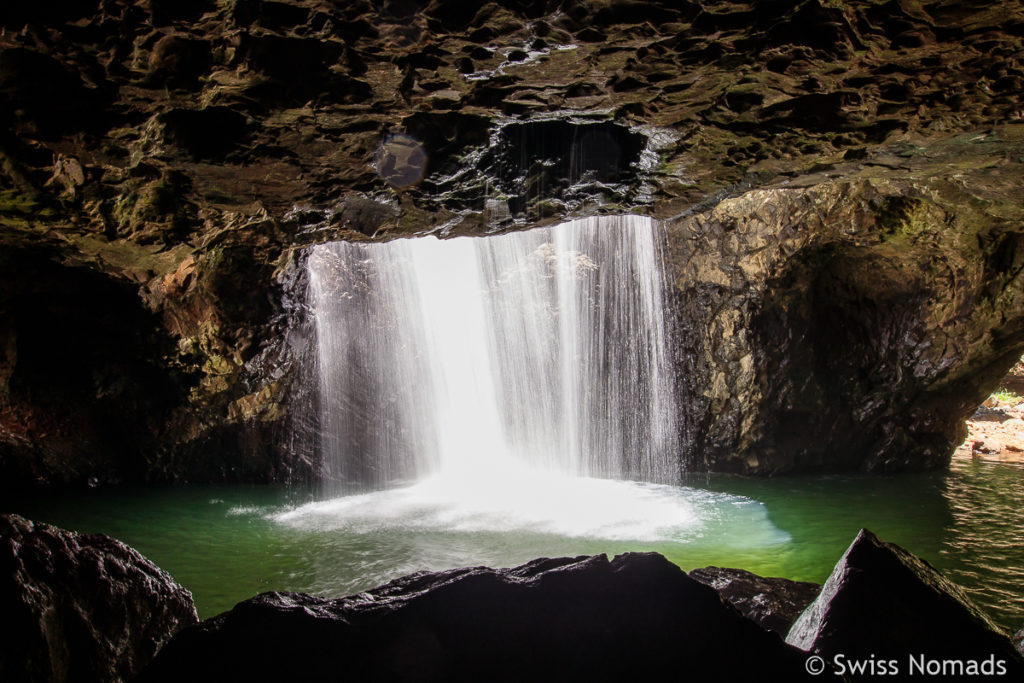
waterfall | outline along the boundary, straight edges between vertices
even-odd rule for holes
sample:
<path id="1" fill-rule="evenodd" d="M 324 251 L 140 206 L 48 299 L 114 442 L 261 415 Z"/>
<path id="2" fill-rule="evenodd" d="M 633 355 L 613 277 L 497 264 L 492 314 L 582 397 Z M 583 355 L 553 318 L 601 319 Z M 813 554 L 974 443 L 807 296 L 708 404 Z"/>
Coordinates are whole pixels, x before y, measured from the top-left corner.
<path id="1" fill-rule="evenodd" d="M 434 476 L 458 482 L 510 476 L 510 472 L 671 483 L 679 478 L 673 374 L 663 318 L 661 266 L 656 227 L 649 218 L 624 216 L 581 219 L 552 227 L 487 237 L 401 239 L 385 243 L 338 242 L 313 247 L 308 260 L 310 298 L 317 334 L 321 445 L 326 479 L 334 494 L 388 488 Z"/>

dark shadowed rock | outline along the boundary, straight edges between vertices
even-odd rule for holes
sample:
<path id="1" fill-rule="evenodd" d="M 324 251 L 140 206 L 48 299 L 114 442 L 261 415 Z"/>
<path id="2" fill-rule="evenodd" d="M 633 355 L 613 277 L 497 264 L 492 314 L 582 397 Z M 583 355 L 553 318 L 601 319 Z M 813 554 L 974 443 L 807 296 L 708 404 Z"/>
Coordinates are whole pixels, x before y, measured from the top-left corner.
<path id="1" fill-rule="evenodd" d="M 359 595 L 334 600 L 293 593 L 266 593 L 237 605 L 234 609 L 182 632 L 165 648 L 140 680 L 146 682 L 192 680 L 345 680 L 430 681 L 653 680 L 672 672 L 726 680 L 761 679 L 767 670 L 793 681 L 803 673 L 803 657 L 725 605 L 711 589 L 693 580 L 658 554 L 630 553 L 609 560 L 604 556 L 536 560 L 512 569 L 471 568 L 411 575 Z"/>
<path id="2" fill-rule="evenodd" d="M 13 126 L 20 130 L 30 130 L 38 137 L 49 138 L 69 130 L 80 130 L 89 128 L 95 124 L 100 97 L 97 88 L 87 88 L 78 73 L 52 56 L 26 49 L 1 46 L 0 51 L 0 95 L 6 100 L 19 103 L 17 107 L 5 107 L 0 116 L 6 126 Z"/>
<path id="3" fill-rule="evenodd" d="M 911 675 L 913 663 L 951 661 L 983 663 L 992 660 L 1004 662 L 1006 680 L 1021 680 L 1024 675 L 1024 664 L 1008 637 L 979 610 L 959 587 L 946 579 L 932 565 L 895 545 L 884 542 L 863 528 L 838 563 L 816 599 L 794 624 L 787 638 L 788 644 L 815 653 L 834 663 L 839 655 L 847 660 L 876 658 L 896 661 L 904 675 Z"/>
<path id="4" fill-rule="evenodd" d="M 150 79 L 155 83 L 164 83 L 168 85 L 190 88 L 199 87 L 198 78 L 209 70 L 212 58 L 209 42 L 173 35 L 165 35 L 155 43 L 150 58 Z"/>
<path id="5" fill-rule="evenodd" d="M 0 438 L 0 488 L 16 488 L 21 481 L 84 486 L 89 482 L 113 482 L 140 467 L 144 455 L 157 445 L 151 431 L 157 422 L 147 418 L 155 413 L 169 414 L 174 409 L 175 379 L 162 371 L 161 360 L 174 344 L 160 329 L 158 318 L 144 308 L 131 284 L 84 267 L 65 267 L 21 250 L 0 248 L 0 309 L 6 312 L 0 320 L 0 391 L 6 392 L 7 402 L 0 401 L 4 415 Z M 35 407 L 23 410 L 20 396 Z"/>
<path id="6" fill-rule="evenodd" d="M 170 576 L 133 549 L 105 535 L 84 535 L 28 520 L 16 515 L 0 515 L 0 612 L 3 616 L 0 634 L 0 680 L 54 683 L 68 681 L 120 681 L 130 679 L 149 663 L 158 649 L 180 628 L 198 621 L 190 593 L 172 580 Z"/>
<path id="7" fill-rule="evenodd" d="M 201 110 L 174 109 L 163 114 L 160 118 L 165 127 L 165 136 L 169 142 L 182 148 L 195 158 L 200 159 L 221 158 L 245 135 L 246 120 L 244 116 L 230 109 L 222 107 L 209 107 Z"/>
<path id="8" fill-rule="evenodd" d="M 808 582 L 799 582 L 777 577 L 762 577 L 744 570 L 709 566 L 687 572 L 690 577 L 712 588 L 725 600 L 734 606 L 745 616 L 767 629 L 775 632 L 785 638 L 791 626 L 805 609 L 817 596 L 821 586 Z"/>

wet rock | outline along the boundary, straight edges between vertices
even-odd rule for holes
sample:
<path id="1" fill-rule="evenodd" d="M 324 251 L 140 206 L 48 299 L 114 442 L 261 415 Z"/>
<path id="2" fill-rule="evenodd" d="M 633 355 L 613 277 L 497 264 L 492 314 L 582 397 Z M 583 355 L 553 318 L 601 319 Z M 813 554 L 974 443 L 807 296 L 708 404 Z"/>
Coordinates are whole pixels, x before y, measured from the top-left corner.
<path id="1" fill-rule="evenodd" d="M 794 622 L 817 596 L 821 586 L 813 583 L 793 581 L 785 578 L 763 577 L 744 570 L 709 566 L 688 572 L 688 576 L 714 589 L 725 600 L 734 606 L 745 616 L 766 629 L 774 632 L 785 638 Z"/>
<path id="2" fill-rule="evenodd" d="M 500 129 L 498 146 L 483 161 L 484 166 L 493 169 L 489 174 L 496 178 L 497 189 L 505 196 L 513 215 L 534 218 L 540 216 L 539 206 L 553 197 L 571 201 L 595 194 L 609 200 L 616 189 L 627 185 L 635 179 L 638 160 L 646 142 L 643 135 L 624 126 L 608 122 L 588 122 L 553 119 L 509 124 Z"/>
<path id="3" fill-rule="evenodd" d="M 161 653 L 139 681 L 222 680 L 233 677 L 251 680 L 316 680 L 336 676 L 340 664 L 351 679 L 440 681 L 609 680 L 621 678 L 655 678 L 679 668 L 712 673 L 725 680 L 765 675 L 766 670 L 793 680 L 802 677 L 804 658 L 721 602 L 716 593 L 656 554 L 624 554 L 610 561 L 604 556 L 536 560 L 512 569 L 473 568 L 414 574 L 359 595 L 334 600 L 293 593 L 267 593 L 239 604 L 233 610 L 180 633 Z"/>
<path id="4" fill-rule="evenodd" d="M 79 534 L 11 515 L 0 515 L 0 606 L 3 612 L 3 637 L 0 641 L 0 668 L 5 680 L 46 682 L 130 680 L 150 662 L 158 650 L 181 628 L 198 622 L 191 594 L 173 581 L 171 577 L 133 549 L 107 536 Z"/>
<path id="5" fill-rule="evenodd" d="M 816 599 L 794 624 L 786 639 L 787 643 L 825 658 L 834 663 L 844 660 L 894 660 L 905 675 L 934 673 L 946 662 L 956 661 L 966 668 L 971 661 L 983 673 L 1012 679 L 1024 676 L 1024 662 L 1007 636 L 976 607 L 959 587 L 946 579 L 928 563 L 897 546 L 882 541 L 863 528 L 838 563 Z M 967 668 L 952 672 L 961 676 L 971 676 Z M 980 669 L 984 662 L 993 671 Z"/>

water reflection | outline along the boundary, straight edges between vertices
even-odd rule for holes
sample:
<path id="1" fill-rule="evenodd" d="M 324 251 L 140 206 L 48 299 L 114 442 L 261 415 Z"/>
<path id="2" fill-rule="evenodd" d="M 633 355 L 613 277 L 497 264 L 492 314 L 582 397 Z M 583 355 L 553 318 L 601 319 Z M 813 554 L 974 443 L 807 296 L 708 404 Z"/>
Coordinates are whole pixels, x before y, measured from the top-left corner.
<path id="1" fill-rule="evenodd" d="M 1015 631 L 1021 627 L 1024 619 L 1024 505 L 1024 466 L 1018 463 L 994 463 L 957 459 L 944 481 L 943 491 L 951 518 L 941 533 L 940 564 L 944 565 L 950 578 L 969 589 L 972 598 L 986 607 L 997 622 Z"/>

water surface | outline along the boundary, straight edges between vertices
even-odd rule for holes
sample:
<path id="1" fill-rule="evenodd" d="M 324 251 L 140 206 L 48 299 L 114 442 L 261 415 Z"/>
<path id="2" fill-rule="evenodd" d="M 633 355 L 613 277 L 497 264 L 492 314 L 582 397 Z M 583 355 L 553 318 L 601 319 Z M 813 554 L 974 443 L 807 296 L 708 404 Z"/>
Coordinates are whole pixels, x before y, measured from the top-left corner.
<path id="1" fill-rule="evenodd" d="M 75 495 L 35 496 L 7 507 L 28 517 L 85 532 L 104 532 L 133 545 L 193 592 L 201 617 L 210 617 L 257 593 L 272 590 L 296 590 L 336 597 L 357 592 L 410 572 L 473 565 L 512 566 L 537 557 L 656 550 L 685 569 L 711 565 L 741 567 L 759 574 L 822 582 L 861 526 L 925 558 L 958 583 L 1005 628 L 1016 630 L 1024 621 L 1024 509 L 1024 468 L 1018 465 L 955 461 L 950 472 L 894 476 L 815 476 L 761 479 L 696 475 L 683 487 L 603 481 L 550 486 L 548 490 L 503 476 L 468 497 L 429 480 L 416 491 L 407 489 L 319 502 L 308 492 L 278 487 L 204 487 L 98 490 Z"/>

